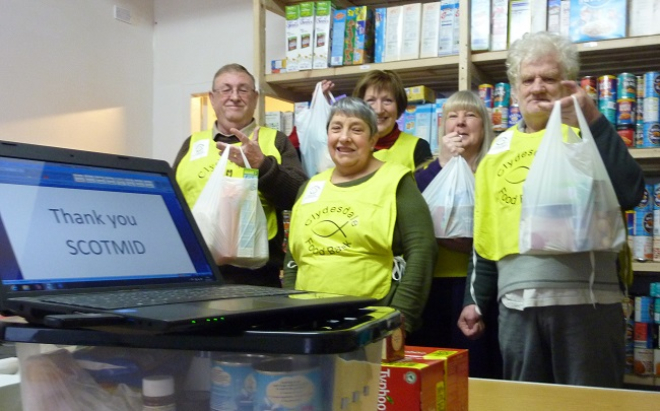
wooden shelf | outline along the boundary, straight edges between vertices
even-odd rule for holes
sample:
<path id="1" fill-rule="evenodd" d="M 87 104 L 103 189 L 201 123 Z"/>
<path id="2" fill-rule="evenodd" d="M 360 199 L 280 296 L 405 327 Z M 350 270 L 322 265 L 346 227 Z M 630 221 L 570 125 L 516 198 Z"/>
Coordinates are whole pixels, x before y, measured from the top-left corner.
<path id="1" fill-rule="evenodd" d="M 647 176 L 656 176 L 660 175 L 660 148 L 631 148 L 630 151 L 631 154 L 637 161 L 641 166 Z"/>
<path id="2" fill-rule="evenodd" d="M 406 86 L 419 85 L 424 84 L 437 92 L 450 94 L 458 89 L 459 75 L 459 59 L 457 55 L 451 56 L 355 66 L 345 66 L 327 69 L 265 75 L 265 81 L 277 90 L 305 100 L 309 99 L 317 82 L 323 79 L 332 79 L 336 85 L 336 94 L 349 94 L 360 76 L 368 70 L 377 69 L 395 70 L 400 74 Z M 639 76 L 647 71 L 656 70 L 660 67 L 660 35 L 635 37 L 577 44 L 581 60 L 581 75 L 599 76 L 606 74 L 618 74 L 622 72 L 630 72 Z M 470 55 L 472 66 L 470 73 L 472 88 L 476 89 L 478 85 L 485 82 L 493 84 L 507 81 L 505 62 L 508 51 L 475 52 Z M 364 4 L 357 1 L 353 3 Z"/>
<path id="3" fill-rule="evenodd" d="M 660 262 L 648 261 L 644 262 L 633 262 L 633 271 L 638 272 L 655 272 L 660 273 Z"/>
<path id="4" fill-rule="evenodd" d="M 645 386 L 657 386 L 660 382 L 656 382 L 656 378 L 652 375 L 648 376 L 642 376 L 634 374 L 624 374 L 624 383 L 627 384 Z"/>

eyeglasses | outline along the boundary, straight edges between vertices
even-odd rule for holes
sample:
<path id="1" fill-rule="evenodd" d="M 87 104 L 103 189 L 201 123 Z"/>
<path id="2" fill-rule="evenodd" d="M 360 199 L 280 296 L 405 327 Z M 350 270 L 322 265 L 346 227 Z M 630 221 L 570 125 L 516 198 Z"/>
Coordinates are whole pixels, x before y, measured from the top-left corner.
<path id="1" fill-rule="evenodd" d="M 241 86 L 237 88 L 227 87 L 223 87 L 219 89 L 213 89 L 212 92 L 217 93 L 223 97 L 227 97 L 231 96 L 236 92 L 240 98 L 244 98 L 249 96 L 254 90 L 250 88 Z"/>

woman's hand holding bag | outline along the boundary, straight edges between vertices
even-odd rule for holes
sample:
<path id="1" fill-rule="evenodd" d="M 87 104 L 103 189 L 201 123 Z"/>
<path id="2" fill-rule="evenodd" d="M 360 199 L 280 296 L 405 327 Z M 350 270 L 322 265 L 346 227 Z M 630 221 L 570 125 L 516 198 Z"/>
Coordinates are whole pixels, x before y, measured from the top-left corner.
<path id="1" fill-rule="evenodd" d="M 559 101 L 555 102 L 542 142 L 539 146 L 523 187 L 523 199 L 519 235 L 519 253 L 524 254 L 554 254 L 593 251 L 619 251 L 625 242 L 625 232 L 620 208 L 614 190 L 587 123 L 576 99 L 573 97 L 581 135 L 581 139 L 567 126 L 561 124 L 561 107 Z M 567 141 L 563 141 L 564 134 L 568 136 Z"/>
<path id="2" fill-rule="evenodd" d="M 306 110 L 298 114 L 296 121 L 296 127 L 298 136 L 300 143 L 300 149 L 303 168 L 309 178 L 329 168 L 334 166 L 327 147 L 327 124 L 329 117 L 331 105 L 325 98 L 322 88 L 322 82 L 318 82 L 313 95 L 310 107 Z M 334 102 L 334 98 L 328 90 L 329 98 Z"/>
<path id="3" fill-rule="evenodd" d="M 467 162 L 462 156 L 458 155 L 451 158 L 429 184 L 422 194 L 429 207 L 434 225 L 435 238 L 464 238 L 473 236 L 473 225 L 475 178 Z"/>
<path id="4" fill-rule="evenodd" d="M 258 170 L 250 169 L 250 165 L 242 150 L 238 148 L 245 164 L 242 177 L 227 176 L 226 174 L 230 149 L 225 149 L 191 211 L 217 265 L 230 265 L 253 269 L 263 266 L 269 260 L 268 235 L 266 217 L 258 193 Z"/>

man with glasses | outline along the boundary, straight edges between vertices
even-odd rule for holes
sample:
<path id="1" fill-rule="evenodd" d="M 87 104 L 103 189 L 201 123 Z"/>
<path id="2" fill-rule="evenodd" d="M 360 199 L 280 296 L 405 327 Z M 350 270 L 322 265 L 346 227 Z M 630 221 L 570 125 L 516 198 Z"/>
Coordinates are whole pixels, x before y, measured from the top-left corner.
<path id="1" fill-rule="evenodd" d="M 228 64 L 219 69 L 214 77 L 209 97 L 217 118 L 212 130 L 197 132 L 186 139 L 176 157 L 174 165 L 177 180 L 188 204 L 192 208 L 209 177 L 223 150 L 230 149 L 229 160 L 239 167 L 245 166 L 240 150 L 244 153 L 251 167 L 259 170 L 258 187 L 268 224 L 269 262 L 259 269 L 253 270 L 226 265 L 219 267 L 226 283 L 280 286 L 279 274 L 282 266 L 284 253 L 282 248 L 283 238 L 282 211 L 291 209 L 295 201 L 298 189 L 306 179 L 295 149 L 285 134 L 276 130 L 258 126 L 253 116 L 259 97 L 254 78 L 245 67 L 238 64 Z"/>

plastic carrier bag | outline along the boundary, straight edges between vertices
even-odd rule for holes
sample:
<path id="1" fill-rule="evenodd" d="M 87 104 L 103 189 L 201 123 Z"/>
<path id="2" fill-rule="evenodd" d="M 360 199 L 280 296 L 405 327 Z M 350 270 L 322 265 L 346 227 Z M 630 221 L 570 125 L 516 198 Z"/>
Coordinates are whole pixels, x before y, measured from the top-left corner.
<path id="1" fill-rule="evenodd" d="M 595 251 L 619 251 L 626 240 L 621 211 L 614 190 L 587 123 L 576 99 L 573 97 L 581 135 L 581 140 L 568 125 L 568 140 L 563 142 L 560 102 L 556 102 L 549 119 L 546 130 L 523 186 L 523 199 L 519 235 L 519 253 L 524 254 L 553 254 Z"/>
<path id="2" fill-rule="evenodd" d="M 240 149 L 245 165 L 242 177 L 226 176 L 227 163 L 230 150 L 225 149 L 198 198 L 192 210 L 193 215 L 216 264 L 255 269 L 261 267 L 269 260 L 267 221 L 258 193 L 258 170 L 251 169 L 246 157 Z"/>
<path id="3" fill-rule="evenodd" d="M 297 115 L 296 122 L 296 127 L 300 145 L 301 157 L 303 168 L 309 178 L 325 170 L 334 166 L 328 150 L 327 141 L 327 124 L 331 108 L 331 104 L 326 100 L 322 90 L 322 83 L 318 81 L 313 95 L 310 107 Z M 330 93 L 330 98 L 334 103 L 334 97 Z"/>
<path id="4" fill-rule="evenodd" d="M 422 194 L 429 207 L 434 226 L 435 238 L 461 238 L 473 236 L 473 224 L 475 181 L 474 175 L 465 159 L 461 156 L 455 156 L 450 159 L 442 170 L 433 178 Z"/>

